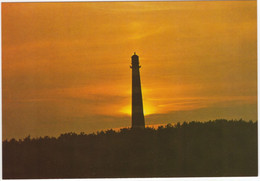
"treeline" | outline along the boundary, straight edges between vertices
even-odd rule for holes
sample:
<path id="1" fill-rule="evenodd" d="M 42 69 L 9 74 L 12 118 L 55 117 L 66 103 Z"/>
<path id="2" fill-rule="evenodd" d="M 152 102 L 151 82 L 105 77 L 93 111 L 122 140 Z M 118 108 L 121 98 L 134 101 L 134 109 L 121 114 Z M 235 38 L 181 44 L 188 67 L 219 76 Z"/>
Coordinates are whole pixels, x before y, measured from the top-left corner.
<path id="1" fill-rule="evenodd" d="M 57 138 L 52 137 L 34 138 L 27 137 L 22 140 L 17 140 L 13 139 L 3 141 L 3 178 L 21 178 L 26 179 L 31 178 L 102 178 L 135 177 L 183 177 L 205 176 L 209 177 L 214 176 L 257 176 L 257 123 L 252 121 L 248 122 L 241 120 L 238 121 L 216 120 L 205 122 L 194 122 L 172 125 L 162 126 L 157 129 L 147 128 L 141 130 L 123 129 L 117 132 L 113 130 L 102 131 L 95 134 L 73 133 L 62 134 Z"/>

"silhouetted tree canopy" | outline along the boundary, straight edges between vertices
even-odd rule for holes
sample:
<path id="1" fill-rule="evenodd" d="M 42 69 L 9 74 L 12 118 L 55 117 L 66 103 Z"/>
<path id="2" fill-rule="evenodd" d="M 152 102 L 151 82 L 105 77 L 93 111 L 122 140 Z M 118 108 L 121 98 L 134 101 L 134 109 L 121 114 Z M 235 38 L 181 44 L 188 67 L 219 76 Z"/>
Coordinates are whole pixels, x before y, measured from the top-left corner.
<path id="1" fill-rule="evenodd" d="M 31 138 L 30 136 L 18 141 L 14 139 L 3 141 L 3 178 L 88 178 L 149 177 L 214 176 L 257 176 L 257 123 L 251 121 L 247 122 L 242 120 L 236 121 L 219 120 L 204 122 L 185 122 L 181 124 L 161 126 L 156 129 L 151 128 L 139 129 L 130 129 L 124 128 L 117 132 L 112 129 L 91 134 L 79 133 L 81 134 L 69 133 L 62 134 L 57 138 L 45 136 L 44 138 Z"/>

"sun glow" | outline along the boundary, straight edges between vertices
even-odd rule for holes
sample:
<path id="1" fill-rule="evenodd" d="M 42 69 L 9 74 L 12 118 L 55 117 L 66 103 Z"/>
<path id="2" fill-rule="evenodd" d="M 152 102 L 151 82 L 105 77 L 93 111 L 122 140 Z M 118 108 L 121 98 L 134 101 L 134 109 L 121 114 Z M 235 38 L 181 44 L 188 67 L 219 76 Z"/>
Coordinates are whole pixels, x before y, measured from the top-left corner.
<path id="1" fill-rule="evenodd" d="M 144 113 L 145 117 L 147 115 L 155 114 L 156 112 L 155 106 L 154 108 L 153 106 L 144 104 Z M 120 111 L 120 113 L 121 113 L 131 116 L 131 105 L 126 105 L 128 106 L 124 106 Z"/>

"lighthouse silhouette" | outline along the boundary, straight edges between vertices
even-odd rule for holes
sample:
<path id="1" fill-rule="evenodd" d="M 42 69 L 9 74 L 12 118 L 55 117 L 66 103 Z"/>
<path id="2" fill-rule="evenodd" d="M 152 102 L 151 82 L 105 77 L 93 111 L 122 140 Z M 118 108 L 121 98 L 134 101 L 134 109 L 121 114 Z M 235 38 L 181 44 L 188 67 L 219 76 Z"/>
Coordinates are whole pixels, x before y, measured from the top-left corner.
<path id="1" fill-rule="evenodd" d="M 142 67 L 139 64 L 139 58 L 134 51 L 134 55 L 130 58 L 132 58 L 132 65 L 129 67 L 132 68 L 132 129 L 141 128 L 145 128 L 145 124 L 144 117 L 143 108 L 142 93 L 141 88 L 140 73 L 139 69 Z"/>

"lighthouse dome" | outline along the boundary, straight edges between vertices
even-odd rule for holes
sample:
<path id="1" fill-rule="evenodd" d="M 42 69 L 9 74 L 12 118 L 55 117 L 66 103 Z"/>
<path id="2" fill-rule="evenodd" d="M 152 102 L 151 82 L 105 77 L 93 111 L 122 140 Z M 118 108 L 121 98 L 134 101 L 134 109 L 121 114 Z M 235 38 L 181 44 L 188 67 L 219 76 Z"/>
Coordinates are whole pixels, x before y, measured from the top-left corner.
<path id="1" fill-rule="evenodd" d="M 135 51 L 134 54 L 132 57 L 133 58 L 138 58 L 138 54 L 137 56 Z"/>

